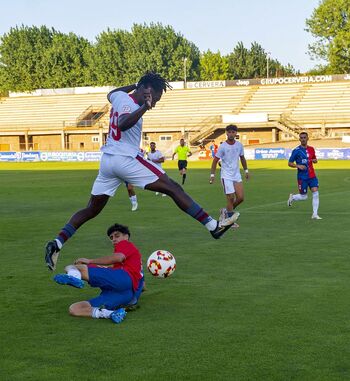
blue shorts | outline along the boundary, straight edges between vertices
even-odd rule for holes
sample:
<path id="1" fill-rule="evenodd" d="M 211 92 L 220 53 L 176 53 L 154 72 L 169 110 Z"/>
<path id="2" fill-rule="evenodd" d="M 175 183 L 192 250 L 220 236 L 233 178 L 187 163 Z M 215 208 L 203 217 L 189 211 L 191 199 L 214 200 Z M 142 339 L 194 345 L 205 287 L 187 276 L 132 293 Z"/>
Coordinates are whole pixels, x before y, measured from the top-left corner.
<path id="1" fill-rule="evenodd" d="M 313 178 L 309 179 L 298 179 L 298 185 L 299 193 L 302 194 L 306 194 L 309 187 L 310 188 L 319 187 L 317 176 Z"/>
<path id="2" fill-rule="evenodd" d="M 92 307 L 101 307 L 103 306 L 108 309 L 114 309 L 122 305 L 128 304 L 133 299 L 134 295 L 133 287 L 131 278 L 127 272 L 121 269 L 114 270 L 108 268 L 90 267 L 88 268 L 89 276 L 89 284 L 93 287 L 97 287 L 101 288 L 101 292 L 99 296 L 88 301 Z"/>

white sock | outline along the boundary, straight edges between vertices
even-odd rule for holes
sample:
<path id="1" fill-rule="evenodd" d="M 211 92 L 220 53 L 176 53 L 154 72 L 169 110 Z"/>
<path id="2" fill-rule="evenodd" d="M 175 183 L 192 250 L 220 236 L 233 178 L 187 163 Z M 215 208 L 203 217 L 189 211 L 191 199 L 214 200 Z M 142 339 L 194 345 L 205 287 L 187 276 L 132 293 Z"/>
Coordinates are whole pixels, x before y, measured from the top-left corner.
<path id="1" fill-rule="evenodd" d="M 210 221 L 205 224 L 205 227 L 210 231 L 212 231 L 216 229 L 217 225 L 217 221 L 214 219 L 210 217 L 211 219 Z"/>
<path id="2" fill-rule="evenodd" d="M 63 246 L 63 244 L 57 239 L 55 239 L 56 242 L 59 249 L 60 249 L 60 251 Z"/>
<path id="3" fill-rule="evenodd" d="M 108 319 L 113 312 L 112 310 L 102 309 L 100 309 L 95 307 L 93 308 L 92 309 L 92 318 L 94 318 L 98 319 L 103 318 Z"/>
<path id="4" fill-rule="evenodd" d="M 313 192 L 312 195 L 313 199 L 312 200 L 313 211 L 313 215 L 318 215 L 319 201 L 319 192 L 317 191 L 315 192 Z"/>
<path id="5" fill-rule="evenodd" d="M 135 195 L 133 196 L 132 197 L 131 195 L 130 200 L 132 204 L 137 203 L 137 196 Z"/>
<path id="6" fill-rule="evenodd" d="M 294 194 L 292 198 L 294 202 L 295 201 L 300 201 L 307 200 L 308 197 L 307 194 Z"/>
<path id="7" fill-rule="evenodd" d="M 80 272 L 75 266 L 71 265 L 72 266 L 67 266 L 66 269 L 67 275 L 80 279 L 81 279 L 81 274 Z"/>

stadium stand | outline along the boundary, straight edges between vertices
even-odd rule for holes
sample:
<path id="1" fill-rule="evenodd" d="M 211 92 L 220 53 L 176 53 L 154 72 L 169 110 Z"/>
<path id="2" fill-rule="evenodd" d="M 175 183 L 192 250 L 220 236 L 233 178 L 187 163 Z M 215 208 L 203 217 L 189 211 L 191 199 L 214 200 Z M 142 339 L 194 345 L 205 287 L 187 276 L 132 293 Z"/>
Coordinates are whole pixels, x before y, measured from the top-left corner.
<path id="1" fill-rule="evenodd" d="M 176 89 L 165 94 L 155 108 L 144 115 L 144 139 L 160 141 L 166 133 L 167 144 L 183 136 L 192 144 L 196 144 L 213 139 L 220 140 L 226 124 L 224 116 L 229 116 L 238 125 L 244 138 L 243 144 L 252 144 L 294 140 L 301 129 L 310 130 L 314 138 L 340 136 L 350 131 L 350 83 L 346 81 L 340 82 L 273 85 L 237 86 L 213 88 Z M 65 88 L 57 95 L 58 90 L 53 90 L 50 96 L 45 91 L 39 96 L 17 95 L 0 100 L 0 150 L 33 149 L 79 149 L 86 150 L 97 149 L 103 142 L 108 131 L 109 105 L 106 99 L 107 90 L 103 88 L 83 93 L 83 89 L 76 88 L 77 92 L 64 94 Z M 265 122 L 255 118 L 260 115 L 266 115 Z"/>

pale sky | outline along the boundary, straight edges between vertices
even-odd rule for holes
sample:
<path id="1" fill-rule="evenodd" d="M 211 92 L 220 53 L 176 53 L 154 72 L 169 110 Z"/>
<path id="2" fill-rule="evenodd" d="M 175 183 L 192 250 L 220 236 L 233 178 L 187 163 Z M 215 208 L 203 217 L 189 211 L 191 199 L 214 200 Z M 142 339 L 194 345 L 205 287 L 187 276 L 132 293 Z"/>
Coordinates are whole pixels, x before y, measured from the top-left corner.
<path id="1" fill-rule="evenodd" d="M 1 7 L 0 36 L 8 31 L 12 27 L 23 24 L 30 26 L 46 25 L 64 33 L 73 32 L 88 39 L 93 42 L 97 35 L 108 28 L 130 30 L 134 23 L 141 23 L 160 22 L 164 25 L 170 25 L 198 47 L 202 51 L 210 50 L 215 52 L 220 51 L 223 55 L 231 52 L 238 41 L 242 41 L 247 48 L 256 40 L 266 51 L 271 53 L 271 57 L 277 59 L 284 65 L 289 63 L 302 72 L 312 68 L 320 62 L 312 61 L 307 53 L 309 43 L 313 42 L 314 38 L 305 31 L 305 20 L 311 16 L 312 12 L 319 4 L 319 0 L 181 0 L 174 1 L 160 0 L 133 0 L 129 1 L 105 0 L 2 0 Z"/>

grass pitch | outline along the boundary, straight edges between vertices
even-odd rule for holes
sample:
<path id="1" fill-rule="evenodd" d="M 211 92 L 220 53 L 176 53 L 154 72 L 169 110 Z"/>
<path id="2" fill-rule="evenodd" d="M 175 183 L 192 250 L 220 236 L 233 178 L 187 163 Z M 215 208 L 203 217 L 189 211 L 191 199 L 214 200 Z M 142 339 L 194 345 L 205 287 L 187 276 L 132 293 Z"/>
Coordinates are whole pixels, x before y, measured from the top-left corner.
<path id="1" fill-rule="evenodd" d="M 64 163 L 0 164 L 1 314 L 1 341 L 0 380 L 22 381 L 59 380 L 342 380 L 350 378 L 350 263 L 349 259 L 350 227 L 350 162 L 321 162 L 316 167 L 320 183 L 320 221 L 311 220 L 311 198 L 287 208 L 286 203 L 289 192 L 297 192 L 295 171 L 287 169 L 286 162 L 272 161 L 249 162 L 252 178 L 245 185 L 246 200 L 241 207 L 240 230 L 229 233 L 216 242 L 200 224 L 178 210 L 169 197 L 163 198 L 146 191 L 138 190 L 139 210 L 132 214 L 126 191 L 122 187 L 98 217 L 84 225 L 62 251 L 57 271 L 78 257 L 94 257 L 110 254 L 112 249 L 105 234 L 106 228 L 114 222 L 126 223 L 132 231 L 132 240 L 141 250 L 145 264 L 148 254 L 159 248 L 171 251 L 177 259 L 177 269 L 172 277 L 161 281 L 146 274 L 147 290 L 140 299 L 141 308 L 129 314 L 123 324 L 115 325 L 110 321 L 76 318 L 68 316 L 68 305 L 95 296 L 97 291 L 88 286 L 82 290 L 56 285 L 44 264 L 43 249 L 47 240 L 52 239 L 73 213 L 85 205 L 98 168 L 96 163 Z M 208 185 L 209 163 L 190 163 L 186 191 L 210 213 L 216 216 L 225 202 L 220 184 Z M 173 163 L 168 163 L 170 177 L 181 180 Z"/>

